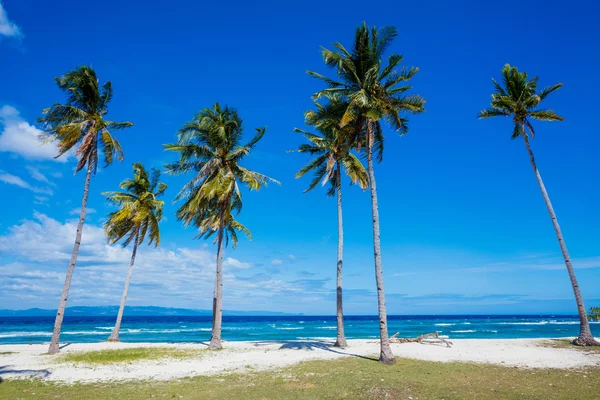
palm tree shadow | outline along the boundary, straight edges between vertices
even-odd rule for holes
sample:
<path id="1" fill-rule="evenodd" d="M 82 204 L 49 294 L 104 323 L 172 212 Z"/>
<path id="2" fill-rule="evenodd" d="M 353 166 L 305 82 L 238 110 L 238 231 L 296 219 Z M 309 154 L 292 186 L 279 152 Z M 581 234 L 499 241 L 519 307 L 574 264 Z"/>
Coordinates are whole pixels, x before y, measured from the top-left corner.
<path id="1" fill-rule="evenodd" d="M 7 377 L 12 376 L 22 377 L 22 376 L 30 378 L 46 378 L 52 373 L 46 369 L 37 370 L 31 369 L 20 369 L 22 370 L 14 369 L 10 369 L 10 365 L 0 366 L 0 383 L 2 383 Z"/>
<path id="2" fill-rule="evenodd" d="M 282 344 L 279 348 L 281 350 L 303 350 L 314 351 L 316 350 L 327 351 L 342 355 L 360 358 L 372 361 L 379 361 L 379 359 L 345 351 L 341 348 L 336 348 L 333 341 L 315 340 L 307 341 L 289 340 L 291 341 L 274 340 L 272 341 L 260 341 L 254 342 L 254 346 L 263 346 L 277 344 Z"/>

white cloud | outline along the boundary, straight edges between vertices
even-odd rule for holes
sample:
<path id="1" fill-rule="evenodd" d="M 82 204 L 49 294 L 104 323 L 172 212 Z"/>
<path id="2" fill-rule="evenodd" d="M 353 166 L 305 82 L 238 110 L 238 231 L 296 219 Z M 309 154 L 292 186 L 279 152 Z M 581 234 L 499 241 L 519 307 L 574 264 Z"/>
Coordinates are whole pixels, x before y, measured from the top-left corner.
<path id="1" fill-rule="evenodd" d="M 293 261 L 296 260 L 296 256 L 292 254 L 290 254 L 289 256 L 288 254 L 288 258 Z"/>
<path id="2" fill-rule="evenodd" d="M 4 127 L 0 135 L 0 152 L 8 152 L 17 154 L 27 159 L 38 160 L 55 160 L 61 162 L 66 162 L 69 157 L 68 153 L 57 159 L 53 158 L 57 155 L 57 150 L 55 145 L 51 143 L 44 143 L 40 141 L 39 136 L 43 132 L 21 118 L 18 110 L 11 106 L 5 105 L 0 108 L 0 126 Z"/>
<path id="3" fill-rule="evenodd" d="M 9 184 L 18 186 L 22 188 L 30 190 L 36 193 L 44 194 L 49 195 L 53 195 L 53 191 L 48 188 L 41 188 L 32 186 L 28 183 L 19 177 L 0 170 L 0 181 Z"/>
<path id="4" fill-rule="evenodd" d="M 10 227 L 5 235 L 0 237 L 0 302 L 7 308 L 39 307 L 48 308 L 58 299 L 73 246 L 77 225 L 77 219 L 61 222 L 36 211 L 32 220 L 25 220 L 18 225 Z M 138 249 L 128 304 L 138 304 L 211 309 L 216 257 L 212 247 L 204 246 L 192 249 L 183 247 L 170 249 L 144 245 Z M 131 247 L 109 246 L 103 229 L 99 225 L 85 224 L 80 251 L 70 293 L 69 305 L 111 305 L 118 304 L 131 255 Z M 230 270 L 239 268 L 246 269 L 252 265 L 228 256 L 224 264 L 230 268 L 225 270 L 224 279 L 226 288 L 225 303 L 229 309 L 256 309 L 257 305 L 248 303 L 249 296 L 259 296 L 264 299 L 286 290 L 299 290 L 290 284 L 267 277 L 259 282 L 254 282 L 237 278 Z M 270 302 L 265 300 L 265 310 Z"/>
<path id="5" fill-rule="evenodd" d="M 14 23 L 9 20 L 6 12 L 1 2 L 0 3 L 0 35 L 11 37 L 18 37 L 22 36 L 20 28 Z"/>
<path id="6" fill-rule="evenodd" d="M 69 212 L 69 215 L 79 216 L 81 212 L 81 207 L 79 207 L 74 209 Z M 93 208 L 88 207 L 87 209 L 86 207 L 86 215 L 88 215 L 96 213 L 96 210 Z"/>
<path id="7" fill-rule="evenodd" d="M 32 166 L 26 166 L 25 168 L 27 169 L 31 177 L 36 180 L 42 182 L 50 184 L 54 183 L 50 182 L 48 178 L 36 168 Z"/>
<path id="8" fill-rule="evenodd" d="M 41 205 L 47 204 L 49 198 L 44 196 L 34 195 L 34 204 Z"/>
<path id="9" fill-rule="evenodd" d="M 243 269 L 250 268 L 252 264 L 248 263 L 242 262 L 236 259 L 229 257 L 228 257 L 224 260 L 223 264 L 225 267 L 238 268 Z"/>
<path id="10" fill-rule="evenodd" d="M 271 261 L 271 265 L 282 265 L 283 263 L 283 261 L 279 259 L 274 259 Z"/>

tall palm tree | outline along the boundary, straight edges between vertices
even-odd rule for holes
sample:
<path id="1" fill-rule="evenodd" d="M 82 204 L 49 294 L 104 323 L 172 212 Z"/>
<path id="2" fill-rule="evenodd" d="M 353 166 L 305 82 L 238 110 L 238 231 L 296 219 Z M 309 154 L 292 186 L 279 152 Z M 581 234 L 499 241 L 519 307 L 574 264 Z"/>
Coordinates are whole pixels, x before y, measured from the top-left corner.
<path id="1" fill-rule="evenodd" d="M 119 187 L 125 191 L 119 192 L 103 192 L 109 202 L 120 207 L 119 211 L 111 212 L 108 219 L 105 223 L 104 227 L 110 243 L 114 244 L 124 238 L 123 244 L 124 248 L 133 241 L 133 249 L 131 259 L 115 326 L 107 341 L 119 341 L 119 333 L 130 282 L 138 246 L 143 243 L 147 235 L 150 245 L 154 243 L 156 248 L 160 243 L 160 236 L 159 223 L 162 218 L 164 201 L 158 199 L 166 191 L 167 185 L 159 181 L 161 172 L 153 168 L 150 175 L 142 164 L 138 162 L 133 165 L 134 175 L 133 179 L 128 179 L 122 182 Z"/>
<path id="2" fill-rule="evenodd" d="M 311 71 L 307 73 L 325 82 L 328 87 L 312 96 L 315 98 L 339 96 L 345 99 L 348 104 L 340 124 L 341 128 L 351 123 L 355 128 L 356 136 L 365 135 L 368 170 L 372 209 L 375 269 L 377 292 L 381 350 L 380 355 L 380 362 L 391 364 L 395 361 L 389 342 L 380 243 L 379 215 L 376 184 L 373 161 L 373 150 L 377 153 L 380 162 L 383 158 L 383 133 L 381 123 L 382 119 L 402 135 L 408 132 L 406 113 L 419 113 L 424 111 L 425 100 L 420 95 L 406 95 L 407 91 L 412 88 L 406 84 L 418 71 L 416 67 L 404 68 L 399 72 L 395 69 L 403 59 L 401 55 L 393 54 L 388 57 L 387 65 L 383 66 L 382 58 L 397 34 L 395 27 L 385 27 L 379 30 L 374 27 L 369 29 L 365 22 L 356 29 L 354 45 L 349 52 L 340 42 L 333 45 L 338 50 L 332 51 L 323 48 L 322 54 L 326 65 L 337 70 L 337 78 L 333 79 Z"/>
<path id="3" fill-rule="evenodd" d="M 307 124 L 316 127 L 318 134 L 312 133 L 296 128 L 295 131 L 303 134 L 310 143 L 300 145 L 298 151 L 310 154 L 317 157 L 301 169 L 295 177 L 299 178 L 310 172 L 314 172 L 314 179 L 305 192 L 312 190 L 321 182 L 324 187 L 329 181 L 329 187 L 326 193 L 328 197 L 337 194 L 338 238 L 336 296 L 337 339 L 334 346 L 345 348 L 347 344 L 344 331 L 344 321 L 342 291 L 343 248 L 342 186 L 342 170 L 350 179 L 352 184 L 357 184 L 364 190 L 368 185 L 368 177 L 365 169 L 361 162 L 350 150 L 355 144 L 347 140 L 353 136 L 353 127 L 340 128 L 339 124 L 346 105 L 336 99 L 324 106 L 316 102 L 317 111 L 310 111 L 305 114 Z"/>
<path id="4" fill-rule="evenodd" d="M 543 121 L 560 121 L 564 119 L 551 109 L 539 109 L 538 107 L 549 94 L 559 89 L 564 84 L 560 83 L 545 88 L 537 92 L 538 76 L 528 80 L 527 73 L 518 71 L 517 67 L 506 64 L 502 70 L 503 80 L 503 85 L 492 79 L 496 91 L 492 96 L 491 107 L 480 111 L 479 118 L 487 118 L 500 116 L 513 118 L 514 127 L 511 138 L 523 138 L 530 160 L 535 175 L 553 224 L 571 282 L 577 305 L 580 322 L 580 334 L 572 343 L 579 345 L 600 345 L 592 336 L 583 300 L 568 251 L 558 221 L 535 160 L 530 144 L 529 135 L 534 139 L 535 133 L 531 119 Z"/>
<path id="5" fill-rule="evenodd" d="M 110 81 L 101 86 L 94 70 L 90 67 L 82 66 L 56 79 L 57 86 L 67 95 L 66 104 L 55 104 L 48 108 L 43 110 L 43 116 L 37 119 L 43 125 L 45 132 L 41 137 L 47 141 L 56 141 L 58 152 L 57 158 L 76 147 L 74 154 L 78 159 L 75 174 L 86 167 L 87 169 L 81 208 L 74 246 L 60 299 L 49 349 L 51 355 L 59 352 L 59 339 L 72 276 L 76 263 L 81 240 L 91 177 L 96 172 L 99 152 L 104 154 L 104 167 L 110 165 L 115 157 L 120 162 L 123 158 L 123 152 L 120 144 L 112 134 L 113 131 L 133 126 L 132 122 L 113 122 L 105 119 L 108 109 L 108 104 L 112 98 L 112 85 Z"/>
<path id="6" fill-rule="evenodd" d="M 177 212 L 177 218 L 187 225 L 192 224 L 200 228 L 198 237 L 204 238 L 216 233 L 217 252 L 216 275 L 213 302 L 213 321 L 212 334 L 209 349 L 222 349 L 221 337 L 222 315 L 222 291 L 223 283 L 222 270 L 223 250 L 230 237 L 236 245 L 238 231 L 250 236 L 250 232 L 233 218 L 233 213 L 239 213 L 242 205 L 242 197 L 239 186 L 244 183 L 250 190 L 258 190 L 270 181 L 278 182 L 262 174 L 242 167 L 240 163 L 251 151 L 265 134 L 266 128 L 257 128 L 255 136 L 245 145 L 240 144 L 243 132 L 242 121 L 236 110 L 216 103 L 213 107 L 203 109 L 193 119 L 179 130 L 177 143 L 165 145 L 166 150 L 179 152 L 179 162 L 167 165 L 166 170 L 173 174 L 193 173 L 194 177 L 181 190 L 175 200 L 185 200 Z"/>

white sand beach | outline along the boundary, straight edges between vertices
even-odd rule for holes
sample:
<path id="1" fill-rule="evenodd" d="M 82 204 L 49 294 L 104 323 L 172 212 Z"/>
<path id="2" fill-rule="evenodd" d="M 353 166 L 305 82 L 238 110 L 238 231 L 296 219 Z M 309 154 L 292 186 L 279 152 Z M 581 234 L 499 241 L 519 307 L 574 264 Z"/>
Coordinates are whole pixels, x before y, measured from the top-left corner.
<path id="1" fill-rule="evenodd" d="M 0 376 L 4 379 L 21 379 L 36 378 L 67 383 L 127 380 L 167 380 L 200 375 L 215 375 L 240 372 L 275 369 L 304 361 L 322 359 L 334 359 L 342 357 L 375 357 L 378 353 L 378 342 L 370 340 L 349 340 L 349 348 L 341 350 L 330 346 L 334 343 L 328 341 L 248 342 L 224 342 L 225 349 L 217 352 L 208 351 L 205 344 L 198 343 L 180 344 L 158 343 L 99 343 L 69 344 L 63 347 L 61 354 L 99 350 L 141 347 L 154 347 L 199 350 L 205 350 L 198 357 L 170 358 L 104 365 L 91 365 L 61 361 L 61 355 L 51 356 L 43 354 L 47 351 L 47 344 L 17 345 L 0 345 Z M 600 365 L 600 353 L 587 352 L 579 349 L 552 348 L 543 346 L 545 339 L 462 339 L 453 341 L 454 345 L 450 348 L 438 345 L 413 343 L 393 344 L 395 356 L 422 360 L 448 362 L 452 361 L 486 363 L 522 368 L 575 368 Z"/>

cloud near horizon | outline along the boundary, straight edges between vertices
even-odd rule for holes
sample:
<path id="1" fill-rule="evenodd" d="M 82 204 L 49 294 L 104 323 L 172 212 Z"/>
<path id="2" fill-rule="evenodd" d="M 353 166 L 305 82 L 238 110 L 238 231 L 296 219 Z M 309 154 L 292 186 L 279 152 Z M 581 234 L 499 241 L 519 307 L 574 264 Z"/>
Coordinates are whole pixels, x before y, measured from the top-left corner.
<path id="1" fill-rule="evenodd" d="M 69 220 L 62 223 L 40 212 L 34 212 L 34 217 L 10 228 L 0 239 L 0 301 L 8 307 L 26 304 L 32 307 L 46 306 L 56 301 L 62 288 L 66 268 L 70 258 L 76 231 L 77 219 Z M 128 303 L 132 305 L 154 305 L 194 308 L 211 308 L 216 254 L 206 246 L 193 249 L 182 247 L 173 248 L 141 246 L 137 254 Z M 109 246 L 103 230 L 99 225 L 86 224 L 71 288 L 69 305 L 110 305 L 119 303 L 126 272 L 131 256 L 131 248 L 124 248 L 119 245 Z M 240 279 L 232 271 L 252 269 L 252 264 L 228 256 L 224 261 L 224 279 L 227 290 L 225 301 L 229 308 L 248 309 L 252 298 L 261 298 L 268 304 L 268 298 L 281 293 L 301 293 L 301 287 L 267 276 L 259 281 Z"/>

